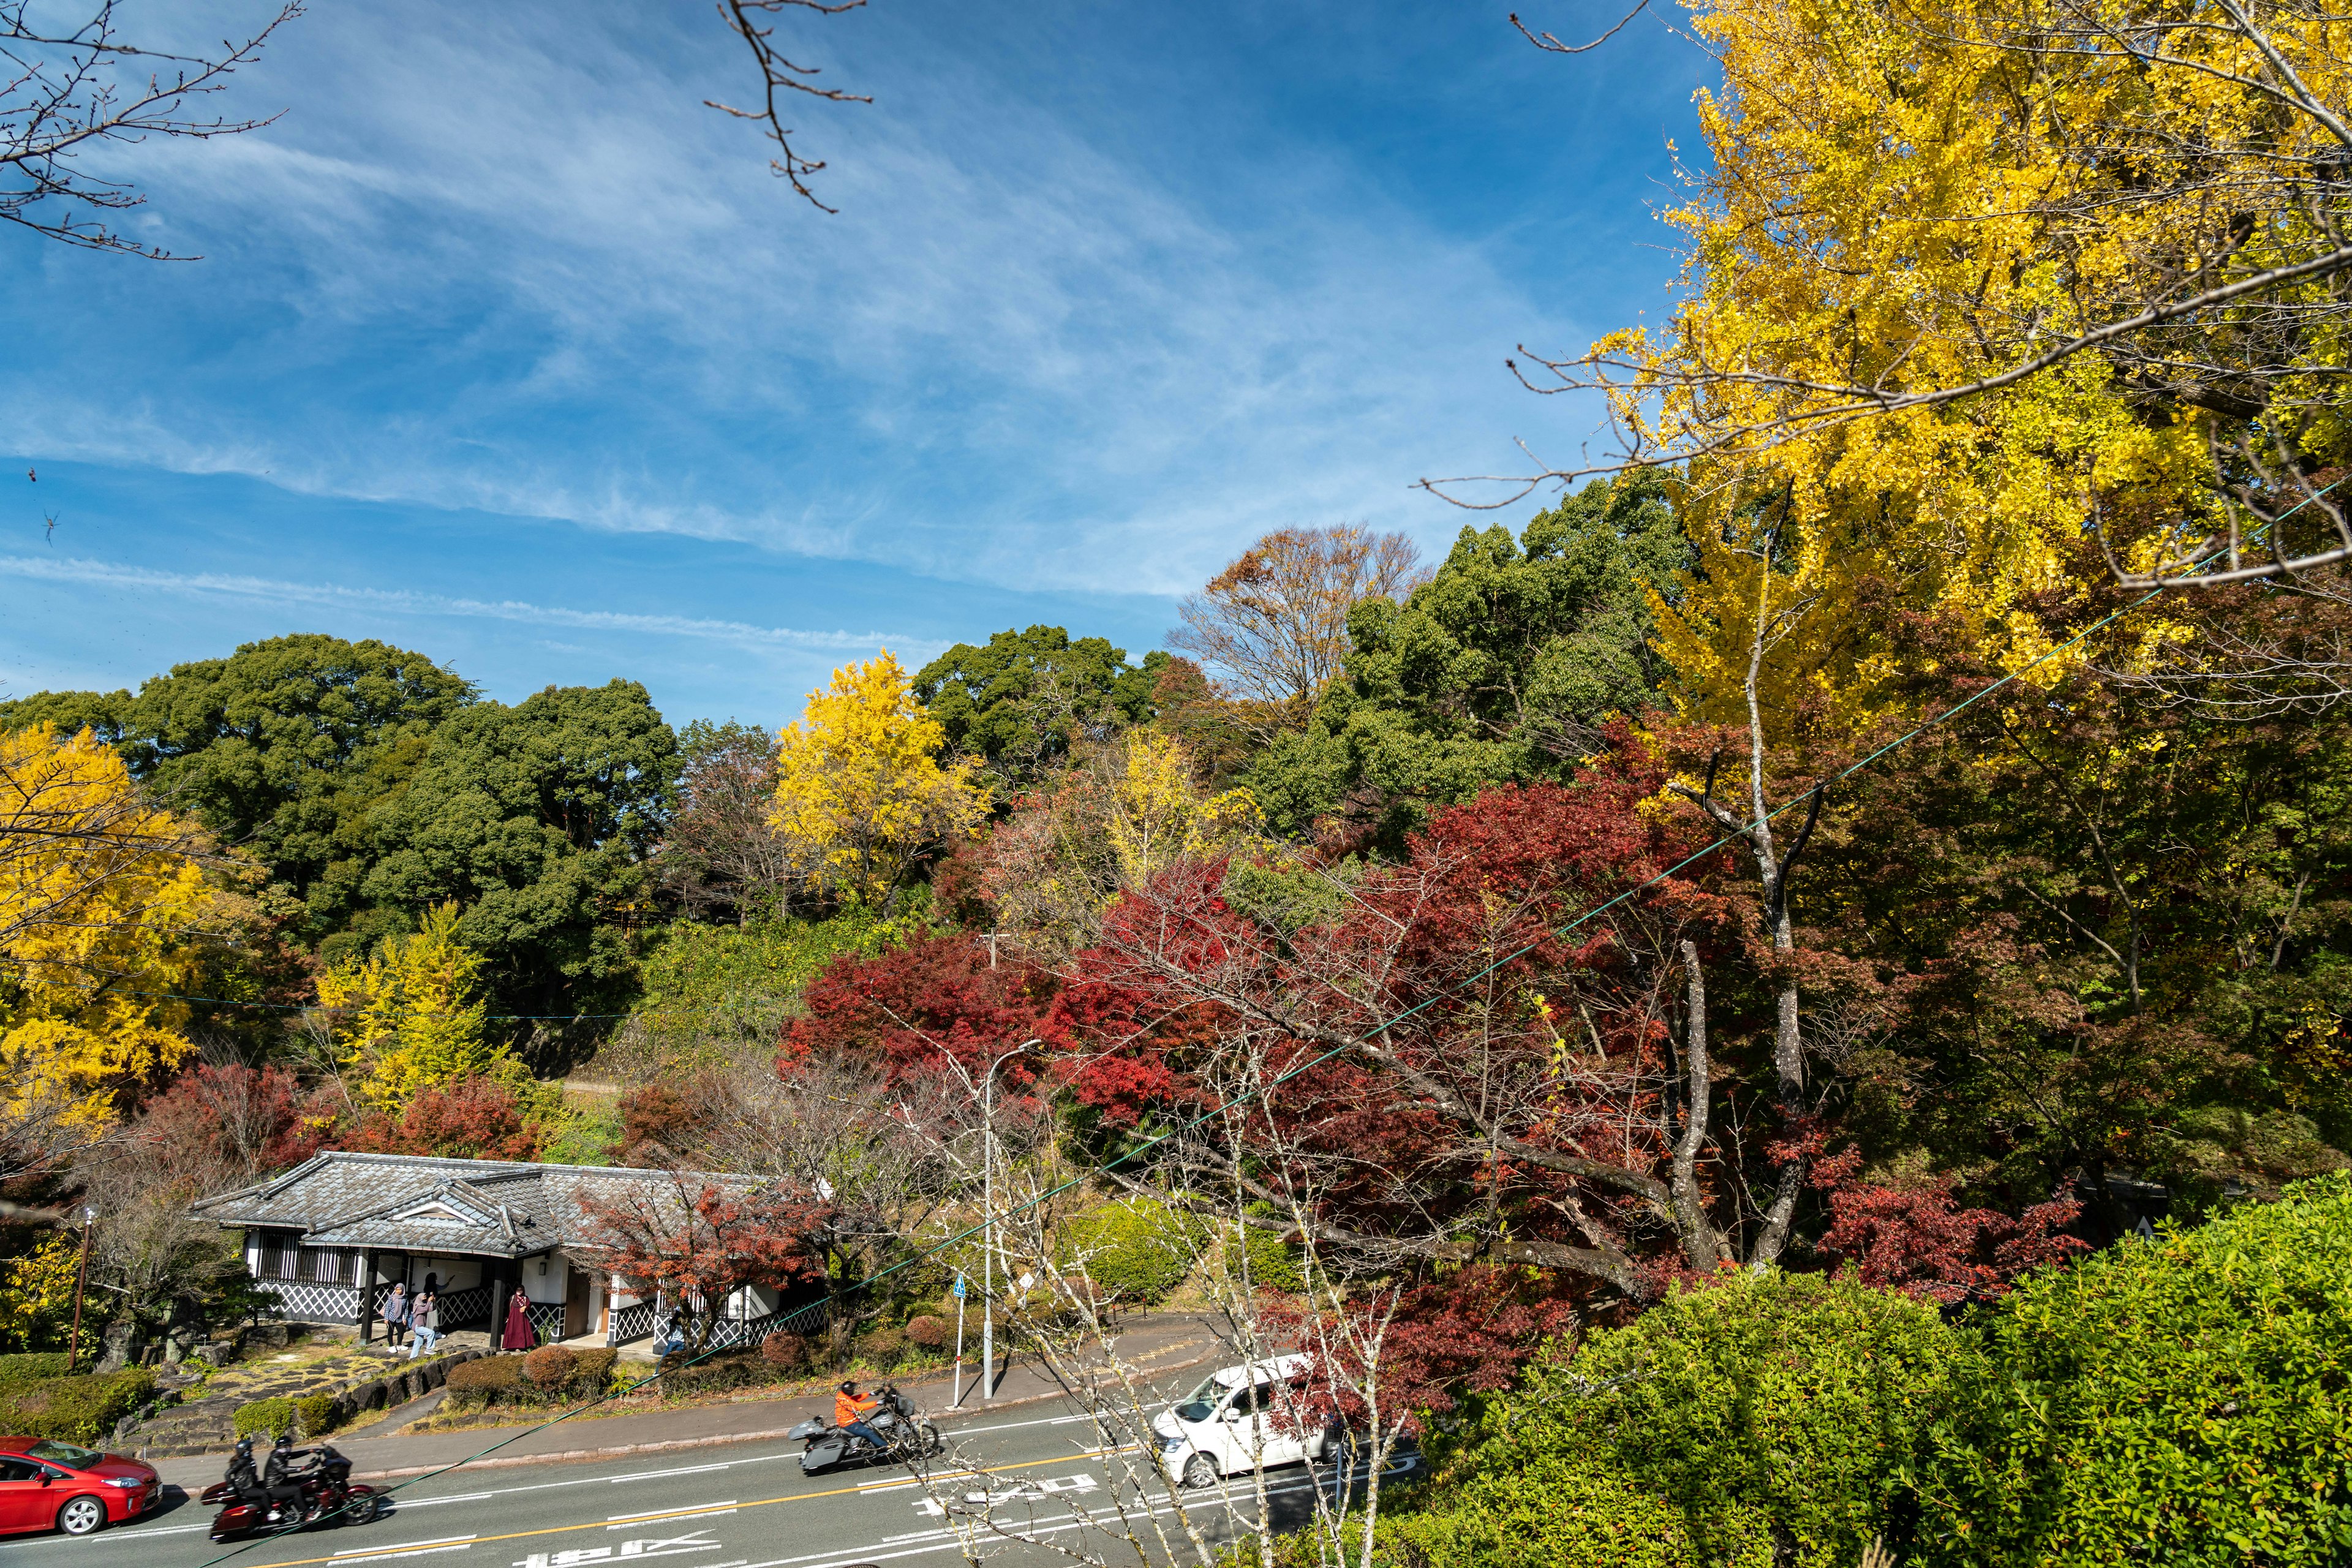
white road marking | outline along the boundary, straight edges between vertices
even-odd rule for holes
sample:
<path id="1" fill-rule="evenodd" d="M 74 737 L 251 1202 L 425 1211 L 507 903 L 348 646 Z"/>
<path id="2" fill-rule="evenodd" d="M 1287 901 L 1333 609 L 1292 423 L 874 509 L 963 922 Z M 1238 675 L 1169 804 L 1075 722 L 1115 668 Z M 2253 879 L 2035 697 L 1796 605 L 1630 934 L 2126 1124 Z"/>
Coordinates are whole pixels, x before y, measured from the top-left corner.
<path id="1" fill-rule="evenodd" d="M 359 1549 L 352 1552 L 336 1554 L 333 1560 L 338 1568 L 346 1565 L 396 1558 L 402 1560 L 424 1555 L 468 1550 L 474 1542 L 469 1539 L 452 1544 L 410 1548 Z"/>
<path id="2" fill-rule="evenodd" d="M 720 1548 L 721 1542 L 701 1539 L 708 1531 L 698 1530 L 682 1537 L 660 1539 L 635 1539 L 612 1546 L 572 1549 L 560 1552 L 534 1553 L 513 1564 L 511 1568 L 577 1568 L 585 1564 L 661 1556 Z"/>
<path id="3" fill-rule="evenodd" d="M 436 1538 L 398 1545 L 388 1545 L 354 1548 L 332 1553 L 337 1559 L 366 1553 L 383 1553 L 418 1547 L 445 1545 L 454 1542 L 470 1542 L 478 1538 L 478 1532 L 472 1532 L 463 1536 Z"/>

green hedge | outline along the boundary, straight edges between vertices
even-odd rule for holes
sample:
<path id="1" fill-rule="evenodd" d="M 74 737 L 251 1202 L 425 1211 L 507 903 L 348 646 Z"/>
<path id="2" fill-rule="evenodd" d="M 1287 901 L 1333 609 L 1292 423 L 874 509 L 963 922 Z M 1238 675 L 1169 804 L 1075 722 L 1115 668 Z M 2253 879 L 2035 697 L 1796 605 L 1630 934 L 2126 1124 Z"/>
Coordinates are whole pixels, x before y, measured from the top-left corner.
<path id="1" fill-rule="evenodd" d="M 1382 1533 L 1393 1532 L 1399 1557 L 1459 1568 L 1534 1568 L 1540 1563 L 1771 1562 L 1770 1531 L 1783 1531 L 1802 1564 L 1852 1564 L 1869 1540 L 1916 1509 L 1916 1477 L 1977 1403 L 1983 1364 L 1972 1341 L 1927 1305 L 1846 1280 L 1745 1272 L 1694 1290 L 1675 1292 L 1623 1330 L 1596 1331 L 1570 1358 L 1532 1369 L 1517 1391 L 1488 1402 L 1472 1436 Z"/>
<path id="2" fill-rule="evenodd" d="M 1206 1238 L 1206 1229 L 1196 1220 L 1151 1200 L 1126 1199 L 1074 1217 L 1063 1225 L 1059 1237 L 1061 1267 L 1073 1269 L 1081 1266 L 1098 1287 L 1116 1299 L 1146 1302 L 1158 1301 L 1181 1284 L 1199 1258 Z"/>
<path id="3" fill-rule="evenodd" d="M 249 1403 L 237 1408 L 233 1414 L 233 1426 L 236 1436 L 263 1437 L 293 1431 L 296 1418 L 294 1399 L 285 1396 L 277 1396 Z"/>
<path id="4" fill-rule="evenodd" d="M 141 1366 L 108 1374 L 52 1378 L 0 1394 L 0 1431 L 89 1444 L 102 1444 L 121 1420 L 154 1396 L 153 1373 Z"/>
<path id="5" fill-rule="evenodd" d="M 1981 1563 L 2128 1564 L 2183 1568 L 2255 1563 L 2287 1568 L 2352 1562 L 2352 1178 L 2340 1172 L 2289 1187 L 2279 1202 L 2239 1206 L 2194 1229 L 2168 1227 L 2151 1241 L 2129 1240 L 2072 1268 L 2034 1277 L 2003 1302 L 1991 1325 L 1990 1357 L 2001 1373 L 1984 1438 L 1948 1460 L 1933 1515 L 1949 1559 Z"/>
<path id="6" fill-rule="evenodd" d="M 305 1440 L 318 1436 L 331 1430 L 334 1423 L 333 1410 L 336 1397 L 331 1394 L 321 1393 L 295 1399 L 292 1403 L 293 1413 L 299 1426 L 299 1436 Z"/>
<path id="7" fill-rule="evenodd" d="M 68 1363 L 68 1352 L 34 1352 L 0 1355 L 0 1393 L 65 1376 Z"/>

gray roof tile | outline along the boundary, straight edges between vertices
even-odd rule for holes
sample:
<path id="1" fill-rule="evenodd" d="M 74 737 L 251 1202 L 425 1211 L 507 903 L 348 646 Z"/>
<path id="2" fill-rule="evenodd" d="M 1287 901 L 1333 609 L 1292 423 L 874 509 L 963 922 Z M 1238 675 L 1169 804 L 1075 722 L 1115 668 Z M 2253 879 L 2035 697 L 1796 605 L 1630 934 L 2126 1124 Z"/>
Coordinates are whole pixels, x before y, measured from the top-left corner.
<path id="1" fill-rule="evenodd" d="M 631 1198 L 653 1204 L 664 1215 L 683 1215 L 677 1190 L 713 1185 L 741 1191 L 758 1185 L 757 1179 L 738 1174 L 449 1159 L 328 1151 L 271 1180 L 195 1203 L 193 1213 L 226 1226 L 300 1231 L 308 1245 L 515 1258 L 562 1247 L 593 1249 L 597 1238 L 579 1200 L 584 1195 L 610 1204 Z"/>

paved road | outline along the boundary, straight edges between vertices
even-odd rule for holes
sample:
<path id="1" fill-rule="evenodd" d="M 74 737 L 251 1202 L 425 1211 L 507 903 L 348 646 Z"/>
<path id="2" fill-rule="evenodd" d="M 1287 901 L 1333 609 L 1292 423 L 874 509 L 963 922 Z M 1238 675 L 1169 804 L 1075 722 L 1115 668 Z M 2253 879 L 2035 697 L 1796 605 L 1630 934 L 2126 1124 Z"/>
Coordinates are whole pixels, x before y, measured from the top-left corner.
<path id="1" fill-rule="evenodd" d="M 803 1477 L 796 1444 L 752 1443 L 713 1449 L 670 1463 L 623 1460 L 446 1474 L 403 1486 L 385 1517 L 365 1526 L 324 1527 L 257 1542 L 221 1565 L 225 1568 L 385 1568 L 413 1561 L 425 1568 L 619 1568 L 625 1560 L 677 1557 L 676 1568 L 845 1568 L 851 1564 L 953 1563 L 971 1539 L 1013 1564 L 1068 1560 L 1021 1536 L 1047 1536 L 1118 1563 L 1165 1562 L 1157 1529 L 1182 1551 L 1184 1514 L 1213 1541 L 1230 1539 L 1236 1520 L 1256 1516 L 1257 1484 L 1245 1475 L 1219 1489 L 1172 1493 L 1133 1449 L 1103 1443 L 1090 1416 L 1066 1402 L 942 1421 L 950 1450 L 927 1482 L 897 1467 Z M 210 1511 L 178 1495 L 143 1521 L 75 1542 L 52 1534 L 0 1540 L 0 1568 L 199 1568 L 229 1549 L 206 1540 Z M 1264 1477 L 1277 1524 L 1296 1526 L 1311 1515 L 1314 1478 L 1301 1466 L 1266 1472 Z"/>

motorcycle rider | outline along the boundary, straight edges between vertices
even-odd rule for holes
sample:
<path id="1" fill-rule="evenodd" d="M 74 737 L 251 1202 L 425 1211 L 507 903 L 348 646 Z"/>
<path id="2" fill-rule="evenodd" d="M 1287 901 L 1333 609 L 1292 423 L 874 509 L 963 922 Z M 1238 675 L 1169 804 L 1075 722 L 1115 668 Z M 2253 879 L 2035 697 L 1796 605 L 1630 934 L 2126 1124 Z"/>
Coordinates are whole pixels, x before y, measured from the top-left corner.
<path id="1" fill-rule="evenodd" d="M 238 1501 L 261 1502 L 267 1500 L 267 1494 L 252 1457 L 253 1439 L 250 1434 L 238 1437 L 224 1479 L 232 1489 Z"/>
<path id="2" fill-rule="evenodd" d="M 835 1425 L 839 1429 L 863 1437 L 878 1451 L 888 1452 L 889 1445 L 880 1434 L 864 1421 L 863 1416 L 879 1407 L 879 1399 L 859 1396 L 855 1380 L 842 1382 L 837 1390 L 835 1411 Z"/>
<path id="3" fill-rule="evenodd" d="M 275 1510 L 299 1511 L 299 1506 L 302 1493 L 301 1486 L 292 1473 L 295 1463 L 309 1457 L 310 1450 L 293 1448 L 290 1431 L 278 1433 L 263 1471 L 264 1489 Z"/>

